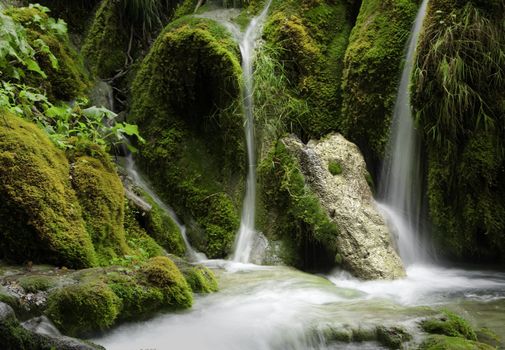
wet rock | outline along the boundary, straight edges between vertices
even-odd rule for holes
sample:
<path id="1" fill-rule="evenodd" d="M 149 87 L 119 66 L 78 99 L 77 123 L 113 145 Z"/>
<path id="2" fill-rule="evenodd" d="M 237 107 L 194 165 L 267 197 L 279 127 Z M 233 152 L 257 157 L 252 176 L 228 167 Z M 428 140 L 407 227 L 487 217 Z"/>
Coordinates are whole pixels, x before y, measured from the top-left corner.
<path id="1" fill-rule="evenodd" d="M 339 134 L 332 134 L 319 141 L 310 141 L 306 146 L 293 135 L 282 140 L 286 147 L 297 159 L 306 182 L 319 199 L 322 206 L 326 211 L 331 221 L 337 224 L 341 232 L 335 239 L 343 267 L 359 278 L 368 279 L 393 279 L 403 277 L 405 273 L 402 262 L 393 247 L 389 230 L 383 218 L 376 207 L 371 191 L 366 179 L 368 174 L 364 160 L 357 146 L 347 140 Z M 341 170 L 331 172 L 331 168 Z"/>

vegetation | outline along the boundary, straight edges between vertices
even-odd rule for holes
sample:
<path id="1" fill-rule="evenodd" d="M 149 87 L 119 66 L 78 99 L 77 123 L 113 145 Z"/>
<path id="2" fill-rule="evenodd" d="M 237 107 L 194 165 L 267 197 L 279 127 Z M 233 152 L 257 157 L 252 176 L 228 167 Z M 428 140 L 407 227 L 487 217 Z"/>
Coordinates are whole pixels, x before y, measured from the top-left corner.
<path id="1" fill-rule="evenodd" d="M 335 243 L 335 237 L 339 231 L 335 224 L 330 221 L 321 206 L 317 198 L 306 185 L 304 177 L 299 168 L 298 162 L 288 151 L 281 140 L 273 146 L 268 155 L 261 163 L 258 170 L 262 192 L 262 197 L 269 199 L 264 201 L 266 208 L 270 213 L 264 220 L 264 231 L 282 240 L 286 248 L 284 260 L 288 263 L 300 268 L 311 269 L 333 266 L 337 253 Z"/>
<path id="2" fill-rule="evenodd" d="M 404 54 L 404 50 L 417 9 L 417 2 L 413 0 L 402 0 L 398 1 L 388 0 L 363 0 L 356 23 L 352 30 L 345 56 L 342 83 L 342 113 L 341 130 L 346 137 L 357 144 L 365 155 L 370 167 L 374 167 L 382 157 L 389 135 L 389 130 L 401 67 L 401 61 Z"/>
<path id="3" fill-rule="evenodd" d="M 461 337 L 470 340 L 477 340 L 476 334 L 470 324 L 465 320 L 461 317 L 449 311 L 444 311 L 444 315 L 439 318 L 434 318 L 425 320 L 421 322 L 421 326 L 424 331 L 428 333 L 434 334 L 438 334 L 455 337 Z"/>
<path id="4" fill-rule="evenodd" d="M 428 173 L 428 193 L 430 212 L 434 227 L 434 238 L 445 254 L 453 258 L 477 261 L 496 261 L 502 259 L 505 248 L 503 234 L 505 227 L 505 207 L 503 200 L 505 193 L 505 183 L 503 175 L 505 168 L 505 119 L 505 106 L 502 92 L 505 87 L 505 27 L 503 2 L 485 2 L 473 1 L 451 3 L 441 0 L 431 2 L 425 32 L 420 42 L 417 70 L 414 76 L 413 100 L 418 122 L 423 132 L 427 151 Z"/>

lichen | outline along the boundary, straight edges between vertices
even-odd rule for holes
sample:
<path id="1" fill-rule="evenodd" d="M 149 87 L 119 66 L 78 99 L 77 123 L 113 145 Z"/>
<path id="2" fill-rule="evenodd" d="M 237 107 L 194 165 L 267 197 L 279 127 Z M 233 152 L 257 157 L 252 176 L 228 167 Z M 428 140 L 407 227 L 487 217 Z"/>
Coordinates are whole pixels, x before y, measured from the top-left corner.
<path id="1" fill-rule="evenodd" d="M 79 203 L 69 181 L 69 165 L 64 153 L 57 149 L 45 133 L 36 126 L 19 118 L 3 114 L 0 123 L 0 179 L 0 245 L 1 255 L 5 258 L 19 262 L 30 260 L 36 262 L 47 262 L 72 267 L 88 267 L 96 264 L 95 252 L 90 238 L 86 231 Z"/>

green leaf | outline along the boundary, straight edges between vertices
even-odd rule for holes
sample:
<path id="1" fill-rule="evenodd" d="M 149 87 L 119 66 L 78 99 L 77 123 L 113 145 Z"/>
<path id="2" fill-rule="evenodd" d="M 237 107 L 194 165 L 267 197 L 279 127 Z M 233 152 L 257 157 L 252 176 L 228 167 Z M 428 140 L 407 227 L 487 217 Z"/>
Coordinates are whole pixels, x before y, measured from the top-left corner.
<path id="1" fill-rule="evenodd" d="M 40 74 L 43 78 L 47 78 L 46 74 L 43 72 L 39 65 L 34 59 L 28 58 L 25 62 L 26 66 L 28 70 L 36 72 Z"/>

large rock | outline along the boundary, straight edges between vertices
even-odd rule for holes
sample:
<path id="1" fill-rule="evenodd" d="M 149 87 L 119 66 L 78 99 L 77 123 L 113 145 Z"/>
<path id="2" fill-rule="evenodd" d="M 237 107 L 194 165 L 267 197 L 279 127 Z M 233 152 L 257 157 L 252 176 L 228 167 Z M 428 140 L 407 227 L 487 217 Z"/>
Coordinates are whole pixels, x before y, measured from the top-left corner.
<path id="1" fill-rule="evenodd" d="M 366 179 L 368 175 L 363 157 L 357 146 L 347 140 L 339 134 L 332 134 L 319 141 L 311 141 L 306 145 L 296 138 L 292 136 L 283 139 L 284 146 L 299 160 L 301 170 L 309 186 L 319 199 L 322 206 L 340 229 L 340 234 L 336 236 L 337 246 L 342 266 L 360 278 L 369 279 L 392 279 L 405 276 L 405 272 L 401 261 L 393 248 L 389 231 L 383 218 L 376 208 L 372 194 Z M 329 171 L 330 165 L 333 169 Z"/>

